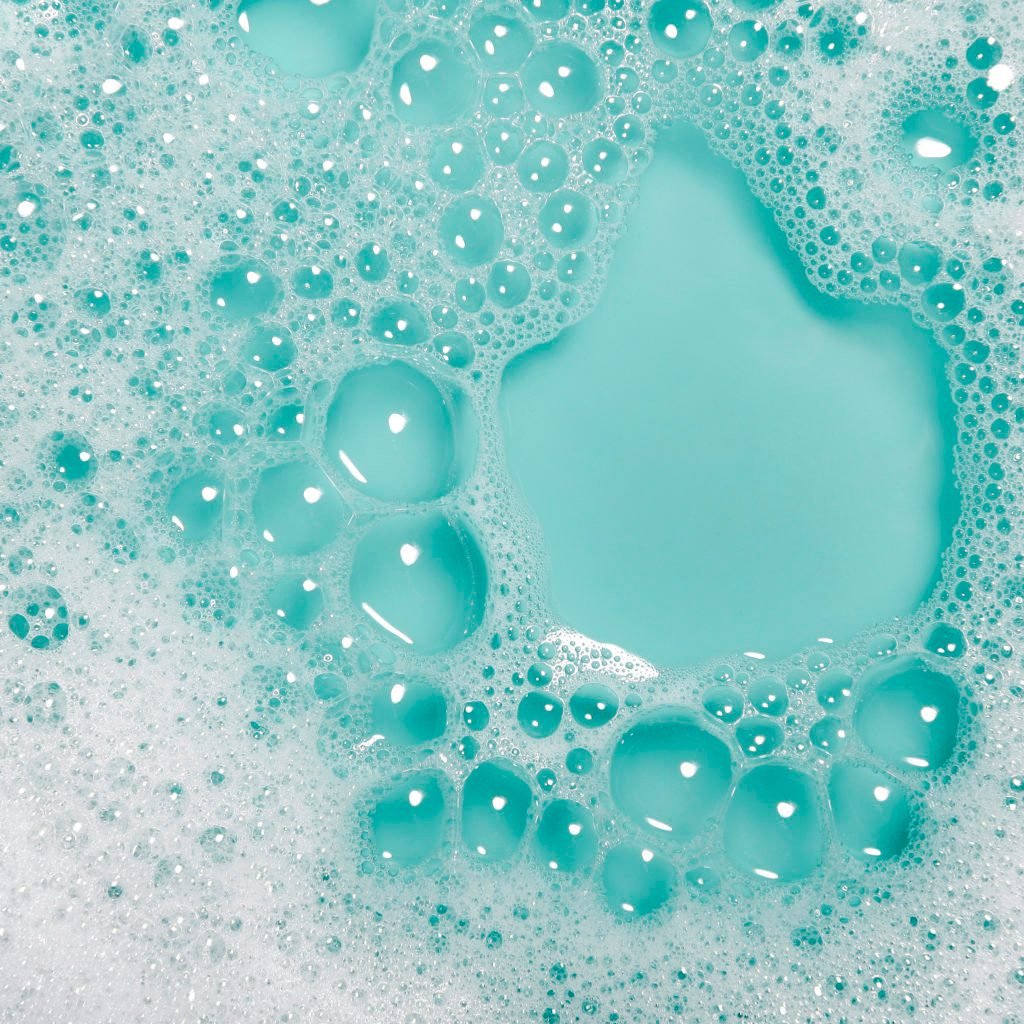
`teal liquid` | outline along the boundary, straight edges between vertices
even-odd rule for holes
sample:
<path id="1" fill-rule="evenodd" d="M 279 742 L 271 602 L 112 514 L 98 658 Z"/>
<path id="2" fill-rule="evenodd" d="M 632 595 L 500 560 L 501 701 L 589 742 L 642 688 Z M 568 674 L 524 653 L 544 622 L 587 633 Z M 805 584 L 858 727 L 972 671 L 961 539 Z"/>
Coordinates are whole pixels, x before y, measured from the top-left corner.
<path id="1" fill-rule="evenodd" d="M 545 348 L 528 352 L 509 367 L 502 386 L 502 404 L 510 468 L 541 525 L 550 562 L 552 606 L 567 623 L 598 640 L 614 643 L 663 664 L 690 664 L 744 650 L 776 658 L 820 637 L 842 642 L 876 621 L 911 612 L 933 585 L 958 507 L 951 466 L 952 422 L 944 364 L 931 339 L 902 313 L 873 310 L 814 293 L 771 221 L 751 200 L 742 181 L 689 130 L 677 129 L 662 138 L 610 265 L 610 277 L 593 314 Z"/>
<path id="2" fill-rule="evenodd" d="M 1 967 L 3 1019 L 373 1020 L 388 1024 L 722 1021 L 1009 1021 L 1019 1000 L 1020 696 L 1020 289 L 1016 207 L 1020 49 L 998 8 L 695 1 L 533 0 L 496 6 L 447 0 L 197 0 L 176 6 L 0 3 L 0 565 Z M 882 295 L 936 326 L 934 338 L 854 302 Z M 686 120 L 744 168 L 745 180 L 707 153 Z M 780 217 L 791 251 L 751 192 Z"/>

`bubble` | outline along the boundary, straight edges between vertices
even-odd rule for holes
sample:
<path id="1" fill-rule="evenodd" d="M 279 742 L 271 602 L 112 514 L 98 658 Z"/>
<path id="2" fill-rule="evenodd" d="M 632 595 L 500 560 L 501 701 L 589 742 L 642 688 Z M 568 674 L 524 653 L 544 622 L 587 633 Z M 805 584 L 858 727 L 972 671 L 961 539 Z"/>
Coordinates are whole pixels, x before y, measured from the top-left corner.
<path id="1" fill-rule="evenodd" d="M 455 430 L 450 403 L 429 377 L 402 361 L 370 365 L 353 371 L 342 380 L 327 411 L 323 452 L 328 464 L 340 468 L 347 484 L 382 501 L 413 502 L 435 499 L 448 492 L 455 482 Z"/>
<path id="2" fill-rule="evenodd" d="M 943 283 L 930 286 L 922 295 L 921 304 L 924 311 L 930 318 L 940 323 L 947 323 L 955 319 L 963 310 L 965 303 L 963 288 L 958 284 Z"/>
<path id="3" fill-rule="evenodd" d="M 238 6 L 237 21 L 245 43 L 256 52 L 267 56 L 286 73 L 309 78 L 320 78 L 344 71 L 353 71 L 363 62 L 369 50 L 373 32 L 376 10 L 376 0 L 243 0 Z"/>
<path id="4" fill-rule="evenodd" d="M 583 728 L 598 728 L 610 722 L 615 716 L 619 708 L 619 698 L 613 689 L 601 683 L 594 682 L 582 685 L 570 697 L 569 706 L 572 717 Z"/>
<path id="5" fill-rule="evenodd" d="M 611 911 L 626 918 L 639 918 L 654 913 L 666 905 L 674 893 L 678 883 L 678 875 L 671 863 L 661 855 L 650 849 L 634 843 L 623 843 L 610 848 L 606 855 L 601 870 L 601 881 L 606 903 Z"/>
<path id="6" fill-rule="evenodd" d="M 481 731 L 487 728 L 490 721 L 490 714 L 486 704 L 482 701 L 470 701 L 463 706 L 463 721 L 467 728 L 473 731 Z"/>
<path id="7" fill-rule="evenodd" d="M 473 19 L 469 33 L 471 42 L 481 62 L 488 70 L 509 72 L 518 70 L 533 47 L 533 35 L 529 28 L 517 18 L 494 14 L 477 14 Z"/>
<path id="8" fill-rule="evenodd" d="M 727 684 L 719 684 L 706 690 L 702 699 L 703 706 L 708 714 L 722 722 L 730 724 L 738 720 L 743 712 L 744 699 L 742 692 L 735 687 Z"/>
<path id="9" fill-rule="evenodd" d="M 465 111 L 473 101 L 479 84 L 476 76 L 460 51 L 450 45 L 435 39 L 421 42 L 398 60 L 394 67 L 391 84 L 391 99 L 400 117 L 411 124 L 423 126 L 451 123 Z"/>
<path id="10" fill-rule="evenodd" d="M 443 248 L 458 266 L 471 267 L 492 260 L 500 251 L 504 238 L 504 229 L 499 209 L 493 201 L 479 196 L 468 196 L 452 201 L 441 215 L 439 232 Z"/>
<path id="11" fill-rule="evenodd" d="M 751 685 L 748 692 L 748 698 L 751 705 L 756 709 L 766 715 L 777 717 L 783 715 L 789 707 L 788 691 L 784 683 L 774 680 L 766 679 L 755 682 Z"/>
<path id="12" fill-rule="evenodd" d="M 576 802 L 564 799 L 553 800 L 545 809 L 538 825 L 534 844 L 537 857 L 552 871 L 570 873 L 590 870 L 597 857 L 598 837 L 591 812 Z"/>
<path id="13" fill-rule="evenodd" d="M 414 771 L 403 774 L 375 801 L 369 816 L 373 847 L 377 856 L 386 862 L 402 868 L 412 868 L 436 858 L 445 845 L 451 826 L 451 806 L 453 798 L 450 784 L 442 773 L 433 771 Z"/>
<path id="14" fill-rule="evenodd" d="M 824 674 L 816 684 L 815 693 L 818 704 L 827 710 L 840 710 L 848 706 L 852 695 L 853 679 L 845 672 L 833 670 Z"/>
<path id="15" fill-rule="evenodd" d="M 386 279 L 390 271 L 391 265 L 390 258 L 386 250 L 380 245 L 376 243 L 369 243 L 361 248 L 356 254 L 354 261 L 357 272 L 362 279 L 371 282 L 380 282 Z"/>
<path id="16" fill-rule="evenodd" d="M 700 725 L 692 715 L 682 709 L 666 709 L 645 718 L 625 732 L 615 745 L 610 762 L 610 782 L 612 798 L 621 810 L 638 825 L 660 836 L 684 842 L 696 835 L 724 801 L 732 782 L 732 765 L 728 747 L 723 741 Z"/>
<path id="17" fill-rule="evenodd" d="M 371 329 L 373 336 L 382 342 L 412 346 L 422 343 L 428 339 L 430 334 L 429 323 L 417 304 L 407 300 L 398 300 L 384 303 L 372 316 Z"/>
<path id="18" fill-rule="evenodd" d="M 909 242 L 901 246 L 897 257 L 901 275 L 905 281 L 913 285 L 920 285 L 928 283 L 935 277 L 941 266 L 941 251 L 934 246 L 923 242 Z"/>
<path id="19" fill-rule="evenodd" d="M 573 44 L 564 42 L 551 42 L 543 45 L 533 52 L 524 66 L 521 77 L 529 100 L 542 115 L 562 117 L 584 112 L 596 105 L 601 96 L 601 87 L 596 66 L 591 58 L 582 50 Z"/>
<path id="20" fill-rule="evenodd" d="M 338 538 L 349 517 L 349 509 L 332 483 L 320 467 L 307 458 L 269 467 L 260 474 L 252 502 L 252 515 L 257 535 L 279 555 L 306 555 L 325 547 Z"/>
<path id="21" fill-rule="evenodd" d="M 552 735 L 561 723 L 564 707 L 561 700 L 548 693 L 537 691 L 526 694 L 519 702 L 517 713 L 517 719 L 522 730 L 530 737 L 536 739 L 545 738 Z"/>
<path id="22" fill-rule="evenodd" d="M 485 83 L 483 94 L 483 107 L 490 116 L 500 118 L 511 117 L 522 111 L 524 104 L 524 98 L 523 89 L 517 77 L 509 75 L 499 75 L 488 79 Z"/>
<path id="23" fill-rule="evenodd" d="M 533 798 L 529 784 L 518 769 L 506 759 L 496 759 L 479 764 L 467 778 L 462 791 L 461 824 L 462 841 L 471 852 L 484 861 L 495 862 L 507 859 L 520 848 L 533 813 Z"/>
<path id="24" fill-rule="evenodd" d="M 735 23 L 729 33 L 728 42 L 730 51 L 735 58 L 742 62 L 753 62 L 760 58 L 768 47 L 769 37 L 768 31 L 760 21 L 746 20 Z"/>
<path id="25" fill-rule="evenodd" d="M 617 184 L 625 179 L 628 169 L 628 161 L 620 146 L 615 141 L 603 138 L 599 138 L 590 142 L 584 147 L 582 156 L 584 168 L 597 183 L 606 185 Z"/>
<path id="26" fill-rule="evenodd" d="M 442 736 L 447 726 L 447 704 L 444 694 L 435 682 L 422 677 L 392 675 L 387 677 L 374 685 L 371 701 L 371 730 L 374 737 L 379 737 L 392 744 L 400 746 L 417 746 Z"/>
<path id="27" fill-rule="evenodd" d="M 350 579 L 351 599 L 383 635 L 389 636 L 425 655 L 450 650 L 476 630 L 482 620 L 487 586 L 486 570 L 477 542 L 461 521 L 433 512 L 401 515 L 379 523 L 364 536 L 356 549 Z"/>
<path id="28" fill-rule="evenodd" d="M 221 261 L 220 269 L 214 273 L 210 283 L 210 305 L 229 320 L 237 321 L 261 315 L 273 307 L 280 298 L 280 282 L 265 264 L 257 260 L 235 257 L 231 257 Z"/>
<path id="29" fill-rule="evenodd" d="M 320 617 L 324 609 L 324 595 L 318 583 L 302 573 L 281 577 L 271 585 L 267 593 L 267 603 L 278 620 L 292 628 L 301 631 L 310 628 Z"/>
<path id="30" fill-rule="evenodd" d="M 692 57 L 704 50 L 710 39 L 713 27 L 713 20 L 708 6 L 701 0 L 657 0 L 652 6 L 648 20 L 648 26 L 655 45 L 664 52 L 676 57 Z"/>
<path id="31" fill-rule="evenodd" d="M 562 190 L 553 194 L 543 206 L 539 218 L 540 229 L 545 238 L 553 245 L 559 248 L 578 248 L 590 242 L 596 231 L 597 223 L 596 212 L 591 201 L 579 193 L 569 190 Z"/>
<path id="32" fill-rule="evenodd" d="M 869 861 L 888 859 L 899 855 L 909 843 L 911 828 L 911 805 L 906 788 L 893 777 L 873 767 L 844 762 L 833 765 L 829 776 L 828 795 L 837 836 L 841 844 L 857 857 Z"/>
<path id="33" fill-rule="evenodd" d="M 898 658 L 867 674 L 858 682 L 858 698 L 854 716 L 854 728 L 867 747 L 890 767 L 928 770 L 940 767 L 948 760 L 955 748 L 960 719 L 958 687 L 949 676 L 932 668 L 921 657 Z"/>
<path id="34" fill-rule="evenodd" d="M 770 718 L 760 715 L 742 718 L 737 725 L 735 731 L 737 742 L 744 755 L 748 757 L 763 757 L 773 753 L 784 743 L 785 733 L 781 726 Z"/>
<path id="35" fill-rule="evenodd" d="M 288 329 L 273 324 L 255 329 L 243 345 L 241 352 L 244 361 L 269 373 L 276 373 L 290 366 L 297 356 L 297 348 Z"/>
<path id="36" fill-rule="evenodd" d="M 962 631 L 955 627 L 945 623 L 940 623 L 932 629 L 925 644 L 926 649 L 933 653 L 946 658 L 962 658 L 966 650 L 966 639 Z"/>
<path id="37" fill-rule="evenodd" d="M 843 721 L 835 716 L 827 715 L 814 724 L 809 731 L 809 740 L 817 748 L 834 757 L 839 755 L 846 745 L 848 738 L 848 731 Z"/>
<path id="38" fill-rule="evenodd" d="M 569 168 L 568 158 L 564 149 L 556 144 L 546 140 L 531 143 L 520 156 L 517 169 L 520 182 L 528 190 L 538 192 L 550 192 L 558 188 L 565 182 Z"/>
<path id="39" fill-rule="evenodd" d="M 189 542 L 199 542 L 207 540 L 220 534 L 224 508 L 224 483 L 218 476 L 210 472 L 203 471 L 186 476 L 172 489 L 167 502 L 167 513 L 171 523 L 181 534 L 183 539 Z"/>
<path id="40" fill-rule="evenodd" d="M 724 819 L 724 842 L 727 856 L 739 870 L 767 880 L 788 881 L 801 879 L 815 870 L 823 861 L 826 839 L 819 798 L 812 778 L 801 770 L 778 764 L 756 766 L 740 779 L 730 800 Z"/>
<path id="41" fill-rule="evenodd" d="M 475 186 L 482 179 L 485 169 L 485 161 L 483 149 L 477 134 L 469 128 L 458 128 L 443 134 L 432 143 L 428 161 L 428 169 L 432 180 L 446 190 L 454 192 L 464 192 Z"/>
<path id="42" fill-rule="evenodd" d="M 503 308 L 510 309 L 516 307 L 526 300 L 531 290 L 532 284 L 529 272 L 521 263 L 513 261 L 501 261 L 493 266 L 488 276 L 487 293 L 492 302 Z"/>
<path id="43" fill-rule="evenodd" d="M 293 291 L 298 297 L 309 300 L 321 300 L 329 297 L 333 290 L 333 279 L 330 273 L 317 265 L 297 268 L 292 277 Z"/>
<path id="44" fill-rule="evenodd" d="M 434 350 L 443 362 L 455 369 L 465 369 L 472 365 L 475 359 L 475 351 L 472 341 L 460 332 L 443 332 L 435 337 L 433 341 Z"/>

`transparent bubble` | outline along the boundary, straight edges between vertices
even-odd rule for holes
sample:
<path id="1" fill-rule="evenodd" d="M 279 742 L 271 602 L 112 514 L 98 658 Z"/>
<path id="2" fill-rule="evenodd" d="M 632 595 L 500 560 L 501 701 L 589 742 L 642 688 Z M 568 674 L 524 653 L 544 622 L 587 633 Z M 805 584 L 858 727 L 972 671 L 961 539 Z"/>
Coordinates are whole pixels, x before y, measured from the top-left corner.
<path id="1" fill-rule="evenodd" d="M 559 248 L 576 248 L 587 244 L 593 237 L 596 232 L 597 222 L 596 212 L 592 202 L 581 194 L 570 190 L 562 190 L 553 194 L 540 211 L 539 223 L 542 234 L 553 245 Z"/>
<path id="2" fill-rule="evenodd" d="M 562 799 L 553 801 L 545 808 L 538 825 L 534 843 L 536 855 L 549 870 L 570 873 L 589 870 L 597 857 L 598 839 L 591 811 L 576 802 Z"/>
<path id="3" fill-rule="evenodd" d="M 369 815 L 373 847 L 378 857 L 385 862 L 404 868 L 415 867 L 437 857 L 445 845 L 451 826 L 451 808 L 453 801 L 450 783 L 442 773 L 431 771 L 413 771 L 400 776 L 377 799 Z"/>
<path id="4" fill-rule="evenodd" d="M 483 148 L 477 135 L 472 129 L 458 128 L 443 134 L 432 143 L 428 163 L 428 168 L 432 180 L 443 188 L 453 192 L 463 192 L 475 186 L 484 175 L 485 161 Z"/>
<path id="5" fill-rule="evenodd" d="M 656 912 L 668 903 L 678 884 L 677 871 L 666 858 L 650 849 L 634 843 L 624 843 L 612 847 L 606 854 L 601 871 L 601 881 L 606 903 L 611 911 L 626 918 L 640 918 Z"/>
<path id="6" fill-rule="evenodd" d="M 336 540 L 349 518 L 349 509 L 332 483 L 320 467 L 307 458 L 267 468 L 260 475 L 252 502 L 254 526 L 259 537 L 277 553 L 285 555 L 304 555 L 321 549 Z"/>
<path id="7" fill-rule="evenodd" d="M 729 802 L 724 821 L 724 842 L 727 856 L 738 869 L 763 879 L 774 881 L 789 881 L 802 878 L 814 871 L 824 859 L 826 837 L 820 802 L 813 779 L 801 770 L 777 764 L 755 767 L 741 778 Z"/>
<path id="8" fill-rule="evenodd" d="M 417 45 L 398 60 L 394 67 L 391 84 L 391 97 L 396 110 L 401 118 L 414 125 L 431 125 L 450 124 L 472 104 L 480 83 L 463 53 L 449 44 L 436 40 L 427 40 Z"/>
<path id="9" fill-rule="evenodd" d="M 601 97 L 601 86 L 596 65 L 584 51 L 571 43 L 553 42 L 539 47 L 526 62 L 521 75 L 530 103 L 542 114 L 561 117 L 583 112 L 595 106 Z"/>
<path id="10" fill-rule="evenodd" d="M 530 191 L 549 192 L 559 188 L 565 181 L 568 174 L 569 164 L 565 150 L 561 146 L 546 140 L 542 140 L 529 145 L 519 158 L 517 169 L 520 182 Z"/>
<path id="11" fill-rule="evenodd" d="M 205 541 L 220 534 L 224 508 L 224 481 L 212 472 L 203 471 L 189 475 L 174 486 L 168 499 L 167 512 L 170 521 L 187 542 Z"/>
<path id="12" fill-rule="evenodd" d="M 530 274 L 521 263 L 513 261 L 501 261 L 493 266 L 488 276 L 487 293 L 492 302 L 501 307 L 509 309 L 520 305 L 529 295 L 532 285 Z"/>
<path id="13" fill-rule="evenodd" d="M 524 838 L 533 813 L 533 798 L 529 784 L 517 767 L 507 760 L 497 759 L 480 764 L 467 778 L 462 793 L 461 826 L 462 841 L 471 853 L 485 861 L 494 862 L 506 859 L 518 850 Z"/>
<path id="14" fill-rule="evenodd" d="M 931 667 L 921 658 L 901 658 L 879 667 L 858 682 L 858 699 L 854 717 L 854 729 L 871 751 L 893 768 L 933 769 L 943 765 L 951 756 L 956 744 L 960 720 L 960 691 L 951 677 Z"/>
<path id="15" fill-rule="evenodd" d="M 494 14 L 477 14 L 473 19 L 470 30 L 470 40 L 482 64 L 491 71 L 515 71 L 520 67 L 532 48 L 533 35 L 530 29 L 517 18 Z"/>
<path id="16" fill-rule="evenodd" d="M 532 738 L 537 739 L 549 737 L 557 730 L 562 720 L 564 707 L 561 700 L 549 693 L 536 691 L 527 694 L 520 700 L 517 711 L 517 718 L 521 729 Z"/>
<path id="17" fill-rule="evenodd" d="M 445 494 L 455 484 L 455 430 L 450 402 L 429 377 L 404 362 L 374 364 L 353 371 L 342 380 L 327 411 L 323 452 L 329 466 L 337 466 L 347 484 L 374 497 L 389 501 L 425 501 Z"/>
<path id="18" fill-rule="evenodd" d="M 477 542 L 461 521 L 434 512 L 397 516 L 376 525 L 362 538 L 355 553 L 350 579 L 352 600 L 379 632 L 425 655 L 451 649 L 475 631 L 483 618 L 487 581 L 486 568 Z"/>
<path id="19" fill-rule="evenodd" d="M 493 200 L 474 195 L 456 199 L 441 214 L 439 232 L 443 248 L 458 266 L 471 267 L 493 260 L 500 250 L 504 239 L 504 229 L 501 214 Z"/>
<path id="20" fill-rule="evenodd" d="M 833 765 L 828 781 L 828 795 L 836 833 L 841 844 L 857 857 L 869 861 L 888 859 L 899 855 L 909 843 L 911 831 L 911 805 L 906 787 L 890 775 L 873 767 L 843 762 Z"/>
<path id="21" fill-rule="evenodd" d="M 598 728 L 610 722 L 615 716 L 619 708 L 619 698 L 615 691 L 604 684 L 595 682 L 582 685 L 572 695 L 569 702 L 570 712 L 575 721 L 585 728 Z"/>
<path id="22" fill-rule="evenodd" d="M 704 50 L 710 39 L 713 27 L 713 21 L 710 10 L 702 0 L 657 0 L 652 6 L 648 20 L 648 26 L 656 46 L 664 52 L 676 57 L 692 57 Z"/>
<path id="23" fill-rule="evenodd" d="M 209 293 L 211 306 L 229 320 L 236 321 L 260 315 L 271 309 L 280 298 L 281 290 L 279 280 L 262 261 L 237 257 L 230 257 L 221 261 L 220 267 L 211 278 Z"/>
<path id="24" fill-rule="evenodd" d="M 682 709 L 665 709 L 642 720 L 628 730 L 617 742 L 611 756 L 610 781 L 612 797 L 620 809 L 638 825 L 662 837 L 685 842 L 699 832 L 725 799 L 732 782 L 732 763 L 728 747 L 722 740 L 699 724 L 695 717 Z"/>

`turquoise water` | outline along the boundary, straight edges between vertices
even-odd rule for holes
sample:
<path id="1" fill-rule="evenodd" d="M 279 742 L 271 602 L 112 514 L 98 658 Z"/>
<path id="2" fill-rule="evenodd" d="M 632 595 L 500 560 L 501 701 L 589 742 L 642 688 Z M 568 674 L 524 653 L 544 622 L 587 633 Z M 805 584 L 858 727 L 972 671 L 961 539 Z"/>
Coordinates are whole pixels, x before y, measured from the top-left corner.
<path id="1" fill-rule="evenodd" d="M 1019 871 L 1022 777 L 1021 325 L 1020 29 L 1005 3 L 758 0 L 183 0 L 179 3 L 0 0 L 0 864 L 0 1021 L 379 1021 L 385 1024 L 671 1021 L 1015 1022 L 1023 981 Z"/>
<path id="2" fill-rule="evenodd" d="M 552 606 L 571 626 L 664 664 L 692 664 L 743 649 L 776 658 L 821 636 L 842 642 L 882 618 L 911 613 L 933 585 L 959 507 L 951 459 L 954 428 L 944 360 L 929 337 L 902 312 L 881 311 L 815 294 L 777 228 L 749 195 L 741 176 L 712 154 L 694 129 L 674 129 L 659 141 L 622 239 L 610 259 L 610 278 L 592 315 L 553 342 L 511 363 L 501 389 L 510 467 L 543 531 L 550 562 Z"/>

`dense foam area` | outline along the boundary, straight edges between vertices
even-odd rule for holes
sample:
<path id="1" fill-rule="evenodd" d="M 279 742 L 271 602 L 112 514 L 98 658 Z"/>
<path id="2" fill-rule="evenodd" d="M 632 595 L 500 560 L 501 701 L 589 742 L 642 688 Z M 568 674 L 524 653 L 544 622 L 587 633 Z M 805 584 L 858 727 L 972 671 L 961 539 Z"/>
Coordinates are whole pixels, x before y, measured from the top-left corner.
<path id="1" fill-rule="evenodd" d="M 99 4 L 0 0 L 0 649 L 5 669 L 0 694 L 0 1011 L 6 1020 L 378 1020 L 382 1021 L 1015 1020 L 1024 990 L 1019 889 L 1021 762 L 1021 334 L 1020 14 L 1011 3 L 531 0 L 529 4 L 270 0 Z M 496 405 L 505 366 L 593 311 L 663 123 L 682 120 L 699 128 L 776 218 L 814 287 L 840 298 L 905 306 L 945 352 L 956 425 L 954 461 L 961 511 L 934 590 L 913 614 L 769 660 L 737 652 L 717 663 L 668 670 L 574 632 L 550 612 L 544 537 L 508 477 Z"/>

